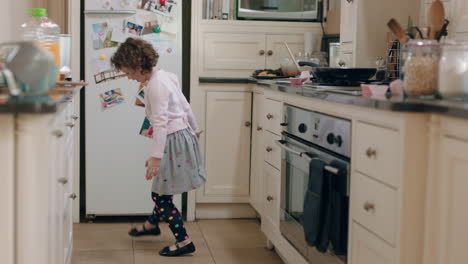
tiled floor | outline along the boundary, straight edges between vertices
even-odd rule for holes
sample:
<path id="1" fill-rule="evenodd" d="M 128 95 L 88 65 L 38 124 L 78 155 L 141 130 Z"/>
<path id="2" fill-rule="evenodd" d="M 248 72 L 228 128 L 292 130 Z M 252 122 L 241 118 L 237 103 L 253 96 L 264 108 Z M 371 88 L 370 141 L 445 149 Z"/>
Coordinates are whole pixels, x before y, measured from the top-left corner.
<path id="1" fill-rule="evenodd" d="M 72 259 L 72 264 L 166 264 L 174 263 L 181 264 L 254 264 L 279 264 L 283 263 L 275 252 L 265 249 L 266 240 L 260 229 L 259 223 L 254 220 L 202 220 L 186 224 L 187 230 L 197 249 L 194 255 L 176 258 L 168 258 L 160 257 L 158 253 L 163 247 L 172 244 L 175 240 L 167 225 L 161 225 L 162 235 L 155 237 L 132 238 L 127 235 L 128 229 L 140 223 L 116 223 L 104 224 L 100 223 L 88 224 L 74 224 L 74 253 Z"/>

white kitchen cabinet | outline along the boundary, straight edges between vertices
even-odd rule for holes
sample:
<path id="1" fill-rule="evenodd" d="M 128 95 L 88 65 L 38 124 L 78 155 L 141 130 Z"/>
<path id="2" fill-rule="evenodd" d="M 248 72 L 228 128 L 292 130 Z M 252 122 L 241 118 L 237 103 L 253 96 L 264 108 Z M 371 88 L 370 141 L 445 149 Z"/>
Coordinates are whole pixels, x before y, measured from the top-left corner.
<path id="1" fill-rule="evenodd" d="M 264 212 L 262 216 L 262 231 L 269 237 L 270 235 L 274 237 L 275 235 L 279 234 L 280 208 L 280 195 L 281 178 L 280 171 L 267 163 L 264 163 L 263 170 L 263 175 L 264 193 L 263 197 L 264 207 Z"/>
<path id="2" fill-rule="evenodd" d="M 420 1 L 416 0 L 397 0 L 393 1 L 381 0 L 341 0 L 341 12 L 340 41 L 342 45 L 351 44 L 351 50 L 341 49 L 342 60 L 352 62 L 346 67 L 370 67 L 375 68 L 375 62 L 378 56 L 386 57 L 387 53 L 386 35 L 388 31 L 387 23 L 391 18 L 395 18 L 404 27 L 410 15 L 415 21 L 419 17 Z"/>
<path id="3" fill-rule="evenodd" d="M 468 243 L 468 212 L 465 205 L 468 204 L 468 194 L 466 190 L 468 183 L 468 121 L 459 119 L 447 118 L 435 118 L 433 123 L 432 130 L 434 137 L 432 141 L 431 158 L 432 163 L 435 165 L 430 172 L 430 178 L 428 186 L 426 213 L 426 234 L 424 258 L 424 264 L 446 264 L 465 263 L 468 257 L 468 252 L 465 247 Z"/>
<path id="4" fill-rule="evenodd" d="M 264 102 L 264 116 L 265 130 L 275 134 L 277 135 L 281 135 L 282 129 L 281 124 L 284 120 L 283 114 L 283 103 L 280 101 L 270 98 L 266 98 Z"/>
<path id="5" fill-rule="evenodd" d="M 203 36 L 201 51 L 202 72 L 200 76 L 237 76 L 248 77 L 254 70 L 263 69 L 278 69 L 283 58 L 291 58 L 283 42 L 287 42 L 293 53 L 297 54 L 304 51 L 304 33 L 274 34 L 247 32 L 233 32 L 229 33 L 221 32 L 205 32 Z"/>
<path id="6" fill-rule="evenodd" d="M 263 180 L 263 157 L 264 153 L 263 144 L 263 103 L 264 99 L 262 94 L 258 93 L 253 93 L 252 126 L 252 139 L 250 179 L 250 203 L 259 214 L 262 215 L 263 209 L 263 187 L 264 189 Z"/>
<path id="7" fill-rule="evenodd" d="M 71 193 L 73 189 L 73 154 L 74 150 L 72 120 L 73 102 L 59 104 L 57 113 L 22 113 L 1 115 L 0 130 L 1 137 L 0 146 L 2 154 L 2 168 L 6 173 L 2 175 L 2 187 L 9 188 L 2 191 L 2 208 L 7 216 L 2 218 L 1 226 L 7 230 L 2 234 L 0 254 L 3 264 L 27 264 L 31 263 L 46 264 L 66 264 L 71 262 L 72 244 L 71 204 L 74 197 Z M 12 185 L 11 178 L 15 179 L 16 184 Z"/>
<path id="8" fill-rule="evenodd" d="M 353 222 L 352 221 L 350 229 L 351 239 L 350 249 L 351 253 L 350 256 L 349 263 L 368 264 L 393 264 L 397 263 L 395 260 L 394 249 L 383 241 L 378 238 L 358 224 Z"/>
<path id="9" fill-rule="evenodd" d="M 197 193 L 197 202 L 214 203 L 242 203 L 249 202 L 249 191 L 251 127 L 251 114 L 252 92 L 207 92 L 206 99 L 206 129 L 205 156 L 208 178 L 203 190 Z"/>

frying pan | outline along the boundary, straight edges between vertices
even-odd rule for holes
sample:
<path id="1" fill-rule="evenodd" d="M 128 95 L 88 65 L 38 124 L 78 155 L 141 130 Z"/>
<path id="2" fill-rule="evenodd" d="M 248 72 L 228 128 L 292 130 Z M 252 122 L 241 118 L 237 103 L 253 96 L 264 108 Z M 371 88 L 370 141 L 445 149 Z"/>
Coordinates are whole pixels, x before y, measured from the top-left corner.
<path id="1" fill-rule="evenodd" d="M 369 80 L 376 72 L 376 68 L 335 68 L 321 67 L 317 67 L 312 69 L 314 76 L 317 80 L 317 82 L 322 83 L 333 83 L 338 81 L 351 82 L 363 82 Z"/>

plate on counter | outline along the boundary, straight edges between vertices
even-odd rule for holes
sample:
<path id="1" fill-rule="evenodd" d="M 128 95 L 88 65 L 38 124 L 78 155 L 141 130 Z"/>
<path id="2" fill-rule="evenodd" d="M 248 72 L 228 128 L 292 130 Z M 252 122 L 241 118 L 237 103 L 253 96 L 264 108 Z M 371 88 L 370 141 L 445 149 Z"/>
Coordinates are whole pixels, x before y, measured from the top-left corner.
<path id="1" fill-rule="evenodd" d="M 265 76 L 253 75 L 250 77 L 257 79 L 264 80 L 281 79 L 287 79 L 290 77 L 284 76 Z"/>

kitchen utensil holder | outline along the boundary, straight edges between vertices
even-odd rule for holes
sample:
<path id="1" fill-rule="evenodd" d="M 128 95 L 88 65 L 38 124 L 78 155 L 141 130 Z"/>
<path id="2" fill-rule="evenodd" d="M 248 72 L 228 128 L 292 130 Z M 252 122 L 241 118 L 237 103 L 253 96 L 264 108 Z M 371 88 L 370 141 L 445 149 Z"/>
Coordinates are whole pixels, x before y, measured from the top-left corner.
<path id="1" fill-rule="evenodd" d="M 387 79 L 391 81 L 398 79 L 399 79 L 400 75 L 401 55 L 401 45 L 399 41 L 397 40 L 392 40 L 387 42 L 387 54 L 386 60 L 387 70 Z"/>

